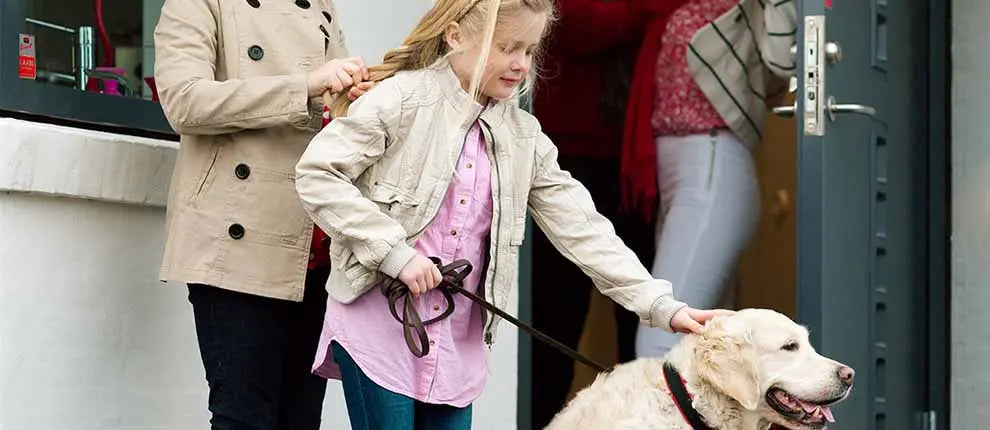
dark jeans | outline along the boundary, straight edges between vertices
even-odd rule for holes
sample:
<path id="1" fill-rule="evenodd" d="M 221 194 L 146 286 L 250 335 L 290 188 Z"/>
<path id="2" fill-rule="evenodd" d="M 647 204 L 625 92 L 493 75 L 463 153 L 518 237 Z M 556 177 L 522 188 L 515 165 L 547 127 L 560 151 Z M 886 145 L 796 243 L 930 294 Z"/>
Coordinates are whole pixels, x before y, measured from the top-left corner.
<path id="1" fill-rule="evenodd" d="M 334 360 L 340 368 L 343 388 L 352 430 L 471 430 L 472 407 L 458 408 L 446 405 L 424 403 L 403 395 L 392 392 L 376 384 L 364 373 L 340 344 L 333 342 L 331 346 Z"/>
<path id="2" fill-rule="evenodd" d="M 564 258 L 538 229 L 533 230 L 533 285 L 532 290 L 534 327 L 577 350 L 589 308 L 589 293 L 594 284 L 575 265 Z M 575 157 L 561 157 L 559 161 L 562 168 L 568 171 L 590 191 L 598 210 L 612 221 L 618 234 L 645 265 L 651 264 L 655 245 L 653 227 L 631 216 L 620 216 L 619 167 L 618 159 Z M 568 356 L 538 341 L 534 341 L 532 348 L 533 379 L 532 384 L 532 429 L 543 429 L 563 406 L 574 376 L 574 363 Z M 635 339 L 639 316 L 614 304 L 617 327 L 618 358 L 621 363 L 635 359 Z"/>
<path id="3" fill-rule="evenodd" d="M 319 430 L 327 380 L 310 373 L 322 327 L 327 297 L 325 286 L 329 268 L 308 271 L 303 302 L 299 303 L 251 295 L 198 284 L 189 284 L 189 300 L 192 304 L 200 350 L 209 387 L 209 409 L 212 414 L 212 430 Z"/>

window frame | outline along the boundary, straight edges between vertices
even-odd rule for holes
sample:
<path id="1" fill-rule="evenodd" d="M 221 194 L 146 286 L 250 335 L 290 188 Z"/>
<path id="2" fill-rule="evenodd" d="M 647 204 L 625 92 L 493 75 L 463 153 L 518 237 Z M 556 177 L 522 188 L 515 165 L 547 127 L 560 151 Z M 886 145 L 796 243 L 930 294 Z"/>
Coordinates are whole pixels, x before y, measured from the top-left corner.
<path id="1" fill-rule="evenodd" d="M 26 115 L 75 125 L 81 128 L 100 129 L 112 129 L 122 134 L 157 135 L 168 138 L 176 135 L 169 124 L 159 103 L 138 98 L 110 96 L 82 91 L 67 87 L 45 84 L 19 78 L 18 73 L 18 34 L 24 32 L 35 32 L 24 20 L 29 0 L 1 0 L 0 5 L 0 116 L 11 116 Z"/>

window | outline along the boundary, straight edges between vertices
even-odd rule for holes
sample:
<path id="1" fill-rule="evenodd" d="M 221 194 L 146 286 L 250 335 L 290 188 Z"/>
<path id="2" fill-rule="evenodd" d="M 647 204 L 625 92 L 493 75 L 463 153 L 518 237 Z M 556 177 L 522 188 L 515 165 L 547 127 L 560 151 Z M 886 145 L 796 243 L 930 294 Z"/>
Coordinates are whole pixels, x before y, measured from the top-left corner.
<path id="1" fill-rule="evenodd" d="M 153 83 L 154 55 L 152 34 L 164 0 L 104 0 L 82 1 L 48 0 L 1 0 L 0 5 L 0 112 L 8 116 L 17 114 L 48 118 L 95 128 L 110 128 L 124 132 L 174 135 L 156 99 Z M 102 25 L 97 18 L 102 15 Z"/>

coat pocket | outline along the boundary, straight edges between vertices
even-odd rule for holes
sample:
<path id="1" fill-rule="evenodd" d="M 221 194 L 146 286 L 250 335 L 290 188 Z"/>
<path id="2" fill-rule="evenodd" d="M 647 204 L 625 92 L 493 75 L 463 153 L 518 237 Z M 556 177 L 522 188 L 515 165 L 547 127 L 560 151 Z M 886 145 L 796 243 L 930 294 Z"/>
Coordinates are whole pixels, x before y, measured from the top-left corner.
<path id="1" fill-rule="evenodd" d="M 227 190 L 227 217 L 234 222 L 240 223 L 256 233 L 246 240 L 291 246 L 305 246 L 308 238 L 303 234 L 310 221 L 303 209 L 295 189 L 295 179 L 293 171 L 244 162 L 235 167 L 223 166 L 221 171 L 233 178 Z M 236 177 L 240 166 L 243 179 Z M 250 169 L 249 174 L 245 174 L 244 168 Z"/>
<path id="2" fill-rule="evenodd" d="M 334 241 L 330 245 L 331 262 L 331 266 L 335 272 L 341 273 L 346 281 L 347 288 L 354 295 L 359 295 L 366 291 L 369 286 L 379 282 L 382 276 L 379 272 L 363 267 L 351 250 Z"/>
<path id="3" fill-rule="evenodd" d="M 212 155 L 208 157 L 208 162 L 204 163 L 204 166 L 199 177 L 195 191 L 190 195 L 189 199 L 192 203 L 197 200 L 208 191 L 210 187 L 215 180 L 216 165 L 220 154 L 220 145 L 214 145 L 213 148 Z"/>
<path id="4" fill-rule="evenodd" d="M 398 186 L 379 181 L 374 183 L 368 197 L 372 202 L 376 203 L 381 211 L 401 224 L 409 235 L 418 230 L 418 226 L 423 200 L 410 191 L 403 189 Z"/>

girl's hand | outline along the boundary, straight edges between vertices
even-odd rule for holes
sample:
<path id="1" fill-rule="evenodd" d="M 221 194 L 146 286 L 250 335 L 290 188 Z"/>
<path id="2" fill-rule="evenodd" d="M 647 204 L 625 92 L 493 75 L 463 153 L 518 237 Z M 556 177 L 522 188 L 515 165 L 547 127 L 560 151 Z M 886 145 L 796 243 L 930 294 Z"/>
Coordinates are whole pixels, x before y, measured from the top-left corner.
<path id="1" fill-rule="evenodd" d="M 358 83 L 367 80 L 369 75 L 366 65 L 361 57 L 352 57 L 343 59 L 335 59 L 328 62 L 314 71 L 310 72 L 308 80 L 308 89 L 309 97 L 316 97 L 327 91 L 333 93 L 337 93 Z"/>
<path id="2" fill-rule="evenodd" d="M 700 334 L 703 329 L 703 324 L 717 316 L 725 316 L 734 314 L 734 311 L 717 309 L 713 310 L 704 310 L 694 309 L 690 307 L 684 307 L 674 314 L 670 321 L 670 325 L 674 332 Z"/>
<path id="3" fill-rule="evenodd" d="M 418 254 L 404 266 L 398 275 L 398 279 L 407 286 L 414 297 L 418 296 L 438 286 L 442 280 L 442 275 L 437 266 L 430 259 Z"/>

